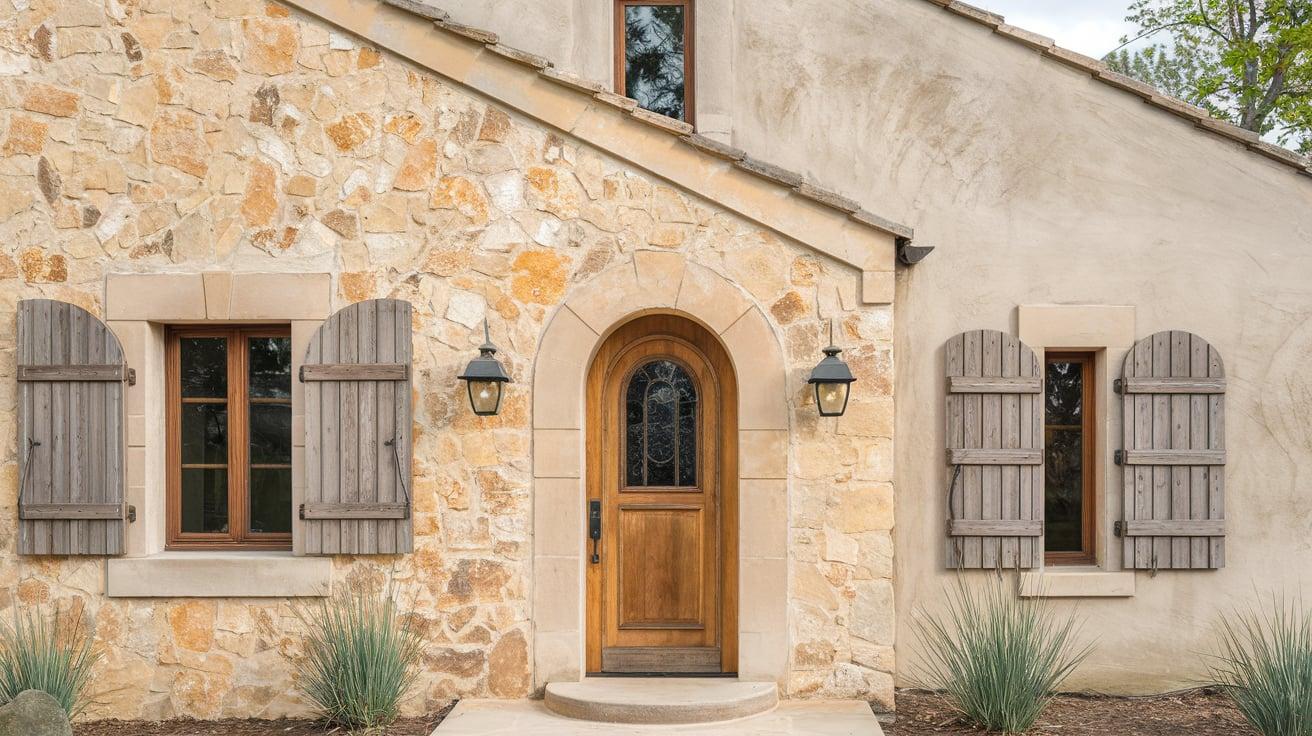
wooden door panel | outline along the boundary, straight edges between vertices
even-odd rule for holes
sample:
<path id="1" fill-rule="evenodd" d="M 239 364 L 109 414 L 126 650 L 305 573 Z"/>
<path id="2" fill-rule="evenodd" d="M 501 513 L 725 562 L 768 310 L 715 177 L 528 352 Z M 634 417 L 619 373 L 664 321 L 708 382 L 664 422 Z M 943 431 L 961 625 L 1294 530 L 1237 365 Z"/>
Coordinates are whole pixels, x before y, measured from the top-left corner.
<path id="1" fill-rule="evenodd" d="M 618 586 L 619 615 L 617 624 L 620 629 L 705 629 L 703 585 L 704 541 L 703 509 L 699 506 L 643 505 L 624 504 L 619 507 L 617 545 L 619 575 Z"/>

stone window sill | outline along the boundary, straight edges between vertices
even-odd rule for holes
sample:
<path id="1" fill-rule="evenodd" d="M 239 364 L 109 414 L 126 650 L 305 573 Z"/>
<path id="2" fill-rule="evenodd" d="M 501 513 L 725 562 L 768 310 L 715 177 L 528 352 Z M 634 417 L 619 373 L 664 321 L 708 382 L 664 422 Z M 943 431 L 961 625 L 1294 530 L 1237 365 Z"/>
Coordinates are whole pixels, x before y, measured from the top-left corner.
<path id="1" fill-rule="evenodd" d="M 1020 598 L 1102 598 L 1133 597 L 1135 593 L 1135 572 L 1107 571 L 1095 568 L 1054 569 L 1050 568 L 1043 571 L 1022 573 L 1020 581 Z"/>
<path id="2" fill-rule="evenodd" d="M 135 558 L 113 558 L 108 560 L 106 574 L 106 596 L 111 597 L 138 598 L 202 598 L 209 597 L 256 598 L 324 597 L 331 594 L 332 561 L 328 558 L 294 556 L 289 552 L 202 552 L 176 551 Z"/>

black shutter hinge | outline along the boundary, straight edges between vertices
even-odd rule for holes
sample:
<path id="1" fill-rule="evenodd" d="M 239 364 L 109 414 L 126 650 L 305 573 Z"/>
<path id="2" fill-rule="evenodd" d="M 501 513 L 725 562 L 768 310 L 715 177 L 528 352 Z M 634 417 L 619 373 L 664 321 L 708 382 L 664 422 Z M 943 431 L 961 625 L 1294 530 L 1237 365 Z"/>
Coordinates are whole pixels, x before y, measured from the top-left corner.
<path id="1" fill-rule="evenodd" d="M 136 373 L 135 369 L 128 367 L 126 373 L 126 379 L 129 386 L 135 386 L 136 382 Z"/>
<path id="2" fill-rule="evenodd" d="M 129 523 L 134 523 L 137 519 L 137 514 L 136 509 L 134 505 L 127 505 L 127 519 Z"/>
<path id="3" fill-rule="evenodd" d="M 1119 538 L 1124 537 L 1125 527 L 1125 521 L 1114 521 L 1114 532 L 1115 536 Z"/>
<path id="4" fill-rule="evenodd" d="M 305 520 L 305 504 L 300 504 L 298 514 L 300 520 Z"/>
<path id="5" fill-rule="evenodd" d="M 1123 394 L 1124 390 L 1124 383 L 1123 379 L 1118 379 L 1113 380 L 1113 389 L 1116 394 Z"/>
<path id="6" fill-rule="evenodd" d="M 1124 465 L 1124 450 L 1118 450 L 1120 449 L 1114 451 L 1114 463 L 1118 466 Z"/>

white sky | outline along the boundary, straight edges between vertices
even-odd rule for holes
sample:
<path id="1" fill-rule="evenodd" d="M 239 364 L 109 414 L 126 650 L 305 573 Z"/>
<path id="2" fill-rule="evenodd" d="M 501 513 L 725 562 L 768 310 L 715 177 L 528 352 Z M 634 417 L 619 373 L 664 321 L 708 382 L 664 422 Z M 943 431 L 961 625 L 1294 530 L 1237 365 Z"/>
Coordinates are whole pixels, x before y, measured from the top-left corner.
<path id="1" fill-rule="evenodd" d="M 1095 58 L 1100 58 L 1118 46 L 1120 37 L 1133 34 L 1134 27 L 1123 20 L 1131 0 L 971 0 L 975 4 L 1005 16 L 1008 23 L 1055 39 L 1059 45 Z"/>

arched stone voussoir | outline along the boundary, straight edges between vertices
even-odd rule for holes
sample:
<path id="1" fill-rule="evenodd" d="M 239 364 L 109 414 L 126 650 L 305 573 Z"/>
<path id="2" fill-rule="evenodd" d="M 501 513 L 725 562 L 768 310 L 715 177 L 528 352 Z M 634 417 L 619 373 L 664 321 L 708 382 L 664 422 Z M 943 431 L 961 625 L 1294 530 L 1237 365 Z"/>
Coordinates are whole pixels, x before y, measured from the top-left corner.
<path id="1" fill-rule="evenodd" d="M 786 386 L 787 373 L 781 346 L 762 310 L 753 305 L 720 335 L 734 365 L 739 391 L 739 429 L 744 430 L 787 430 L 789 415 Z"/>

